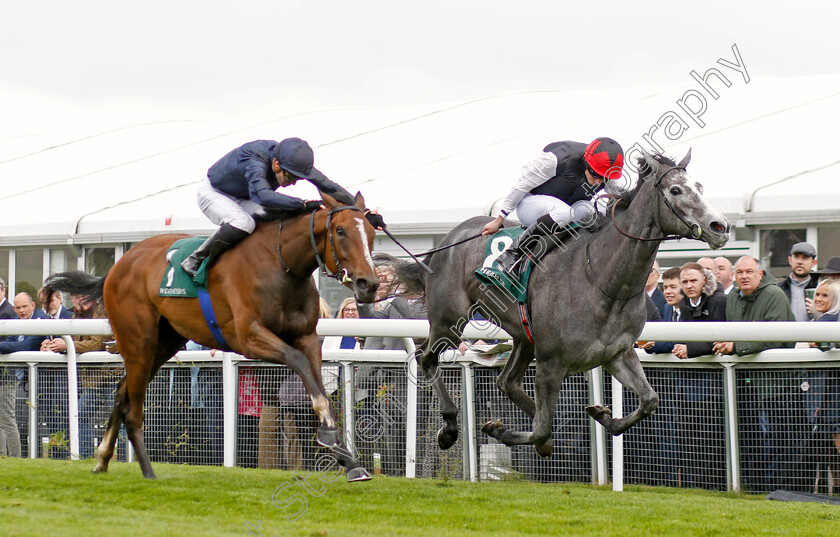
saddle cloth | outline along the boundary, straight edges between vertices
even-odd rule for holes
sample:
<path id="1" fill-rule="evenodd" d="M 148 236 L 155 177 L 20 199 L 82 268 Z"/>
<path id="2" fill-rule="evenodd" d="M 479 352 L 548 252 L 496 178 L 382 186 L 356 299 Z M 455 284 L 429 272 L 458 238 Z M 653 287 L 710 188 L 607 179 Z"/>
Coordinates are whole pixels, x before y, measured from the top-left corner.
<path id="1" fill-rule="evenodd" d="M 159 292 L 159 296 L 194 298 L 198 297 L 198 291 L 199 287 L 206 290 L 206 280 L 207 258 L 202 262 L 195 279 L 201 284 L 197 285 L 179 264 L 199 247 L 208 237 L 191 237 L 176 241 L 167 252 L 167 259 L 170 265 L 165 272 L 161 282 Z"/>
<path id="2" fill-rule="evenodd" d="M 498 266 L 498 257 L 509 248 L 515 239 L 524 232 L 524 228 L 519 227 L 501 229 L 486 243 L 485 252 L 485 258 L 482 266 L 475 271 L 476 276 L 481 282 L 501 289 L 519 303 L 525 303 L 527 296 L 527 285 L 533 266 L 530 256 L 520 261 L 520 263 L 525 263 L 519 273 L 519 278 L 515 279 Z"/>

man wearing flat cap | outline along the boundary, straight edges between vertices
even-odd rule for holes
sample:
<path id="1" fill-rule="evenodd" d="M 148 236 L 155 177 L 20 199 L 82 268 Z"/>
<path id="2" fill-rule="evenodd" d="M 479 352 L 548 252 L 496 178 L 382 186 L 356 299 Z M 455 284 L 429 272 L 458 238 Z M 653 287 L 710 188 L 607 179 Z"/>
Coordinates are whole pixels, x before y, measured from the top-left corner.
<path id="1" fill-rule="evenodd" d="M 814 246 L 806 242 L 799 242 L 792 246 L 788 260 L 792 272 L 786 277 L 778 280 L 778 285 L 785 293 L 790 303 L 791 309 L 797 321 L 811 321 L 809 313 L 811 299 L 805 296 L 806 289 L 813 289 L 818 285 L 819 275 L 811 272 L 817 263 L 817 253 Z"/>

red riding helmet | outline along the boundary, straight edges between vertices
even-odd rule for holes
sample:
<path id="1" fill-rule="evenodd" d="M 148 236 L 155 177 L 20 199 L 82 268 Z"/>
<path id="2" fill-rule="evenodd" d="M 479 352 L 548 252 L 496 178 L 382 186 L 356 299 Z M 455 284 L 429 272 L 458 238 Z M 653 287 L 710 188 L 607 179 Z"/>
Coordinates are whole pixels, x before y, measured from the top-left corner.
<path id="1" fill-rule="evenodd" d="M 586 162 L 592 172 L 606 179 L 617 179 L 621 177 L 624 158 L 621 146 L 613 139 L 606 137 L 602 137 L 594 140 L 586 148 L 584 156 Z"/>

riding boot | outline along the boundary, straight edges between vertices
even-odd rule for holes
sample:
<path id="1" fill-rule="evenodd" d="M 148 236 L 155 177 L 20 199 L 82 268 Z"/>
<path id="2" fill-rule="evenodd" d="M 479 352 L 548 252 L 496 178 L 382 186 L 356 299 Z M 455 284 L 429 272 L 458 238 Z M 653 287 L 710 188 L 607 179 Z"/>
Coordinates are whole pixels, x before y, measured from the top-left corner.
<path id="1" fill-rule="evenodd" d="M 209 258 L 208 267 L 225 251 L 249 235 L 249 233 L 226 223 L 221 225 L 219 229 L 212 235 L 206 239 L 204 243 L 182 262 L 181 267 L 194 279 L 204 259 Z"/>
<path id="2" fill-rule="evenodd" d="M 500 255 L 498 259 L 499 267 L 513 277 L 518 277 L 518 270 L 522 264 L 518 263 L 524 252 L 525 246 L 530 242 L 542 236 L 545 236 L 559 231 L 564 228 L 558 224 L 547 214 L 540 217 L 521 234 L 514 240 L 513 244 Z"/>

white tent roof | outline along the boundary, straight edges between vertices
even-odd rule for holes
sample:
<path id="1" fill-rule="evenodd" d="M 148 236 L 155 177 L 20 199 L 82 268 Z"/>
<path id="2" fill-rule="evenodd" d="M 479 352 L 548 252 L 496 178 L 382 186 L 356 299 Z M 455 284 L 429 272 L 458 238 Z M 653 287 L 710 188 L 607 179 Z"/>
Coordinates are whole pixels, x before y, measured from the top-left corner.
<path id="1" fill-rule="evenodd" d="M 17 114 L 0 124 L 0 215 L 0 245 L 107 241 L 168 231 L 206 231 L 212 227 L 196 207 L 195 188 L 213 162 L 234 147 L 251 140 L 302 136 L 315 148 L 317 168 L 353 192 L 361 189 L 370 207 L 379 206 L 388 223 L 404 231 L 433 224 L 449 225 L 485 212 L 510 189 L 522 166 L 550 142 L 565 139 L 587 141 L 600 135 L 616 138 L 628 152 L 636 143 L 649 150 L 643 134 L 662 145 L 666 153 L 679 158 L 691 147 L 694 153 L 689 170 L 705 187 L 707 195 L 719 209 L 732 215 L 792 211 L 835 213 L 840 221 L 840 182 L 836 181 L 840 156 L 840 137 L 834 124 L 840 113 L 840 75 L 744 81 L 734 70 L 730 88 L 711 80 L 720 97 L 705 96 L 704 128 L 692 121 L 676 102 L 701 87 L 694 82 L 681 87 L 630 88 L 595 91 L 535 92 L 494 96 L 463 102 L 391 108 L 309 111 L 288 111 L 282 103 L 258 117 L 218 112 L 145 110 L 141 107 L 84 109 L 3 92 L 5 103 L 17 103 Z M 668 113 L 679 115 L 688 127 L 681 133 L 673 123 L 670 141 L 662 129 L 651 130 Z M 294 194 L 309 198 L 316 196 L 314 187 L 297 185 Z"/>

